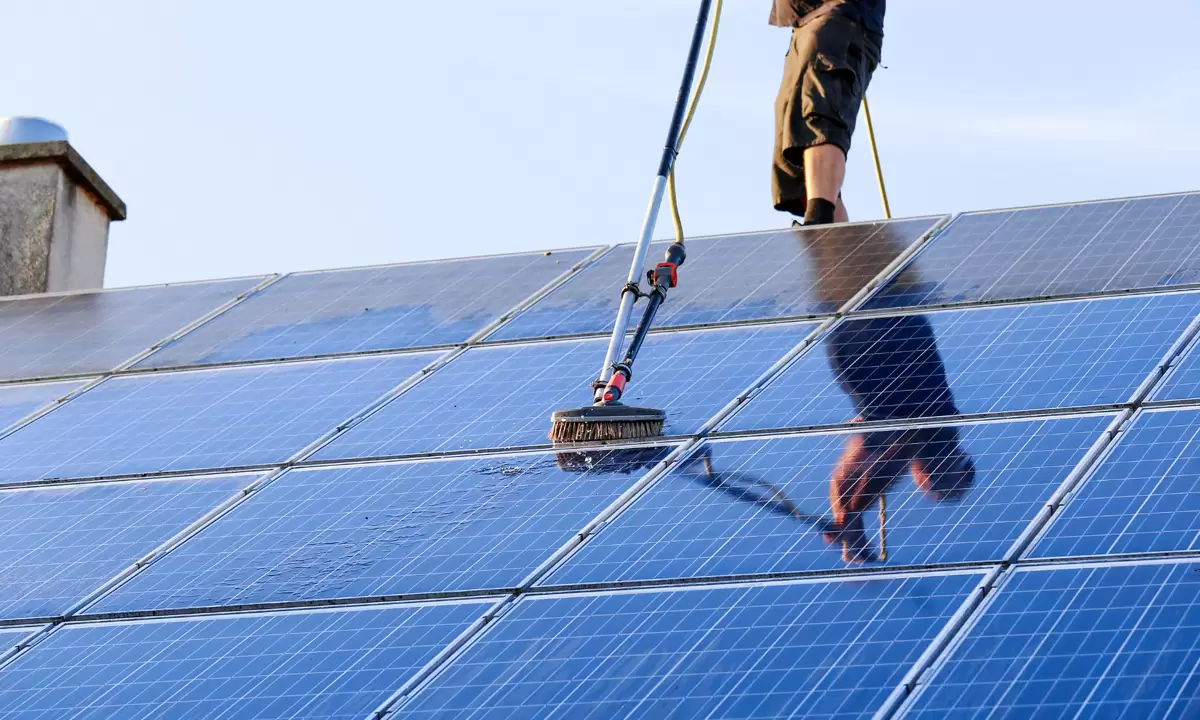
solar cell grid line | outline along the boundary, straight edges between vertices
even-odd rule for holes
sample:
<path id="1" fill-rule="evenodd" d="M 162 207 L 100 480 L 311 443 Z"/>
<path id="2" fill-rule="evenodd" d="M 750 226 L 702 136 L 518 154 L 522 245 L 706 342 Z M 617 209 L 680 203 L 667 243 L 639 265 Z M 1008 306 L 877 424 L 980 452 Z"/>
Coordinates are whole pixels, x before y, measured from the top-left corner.
<path id="1" fill-rule="evenodd" d="M 781 318 L 799 318 L 834 312 L 840 304 L 834 298 L 847 298 L 874 277 L 907 248 L 942 223 L 942 216 L 841 225 L 818 229 L 789 229 L 724 236 L 687 239 L 688 258 L 680 270 L 680 282 L 655 319 L 658 327 L 704 325 Z M 609 331 L 620 299 L 620 283 L 632 259 L 633 245 L 620 245 L 489 336 L 489 340 L 570 336 Z M 652 266 L 670 243 L 656 243 L 651 249 Z"/>
<path id="2" fill-rule="evenodd" d="M 1200 353 L 1197 349 L 1200 345 L 1200 337 L 1194 333 L 1188 346 L 1175 359 L 1166 374 L 1150 396 L 1150 400 L 1154 402 L 1186 401 L 1200 399 Z"/>
<path id="3" fill-rule="evenodd" d="M 1200 257 L 1195 248 L 1200 232 L 1200 193 L 1179 194 L 963 214 L 916 255 L 911 265 L 865 304 L 866 308 L 921 306 L 1115 292 L 1196 284 L 1200 279 Z"/>
<path id="4" fill-rule="evenodd" d="M 542 586 L 599 584 L 835 571 L 852 569 L 999 562 L 1009 559 L 1016 542 L 1097 443 L 1115 417 L 1109 414 L 1069 418 L 978 423 L 863 432 L 822 433 L 769 438 L 707 441 L 660 478 L 541 582 Z M 887 501 L 886 520 L 879 520 L 879 498 Z M 870 472 L 868 484 L 853 484 L 858 474 Z"/>
<path id="5" fill-rule="evenodd" d="M 576 534 L 673 449 L 669 444 L 598 453 L 520 454 L 471 459 L 447 459 L 295 470 L 284 474 L 88 610 L 89 615 L 329 599 L 407 596 L 437 592 L 513 590 L 542 560 Z"/>
<path id="6" fill-rule="evenodd" d="M 1200 293 L 1190 292 L 1159 295 L 1021 304 L 843 319 L 717 429 L 723 432 L 844 424 L 857 417 L 874 420 L 966 414 L 1006 413 L 1126 404 L 1138 399 L 1148 379 L 1179 349 L 1182 336 L 1195 331 L 1194 321 L 1200 309 Z"/>
<path id="7" fill-rule="evenodd" d="M 1195 562 L 1152 561 L 1139 563 L 1112 563 L 1016 567 L 983 604 L 979 613 L 916 689 L 898 717 L 1080 718 L 1101 717 L 1191 718 L 1200 714 L 1200 592 L 1200 573 Z"/>
<path id="8" fill-rule="evenodd" d="M 59 628 L 38 645 L 20 655 L 0 673 L 0 718 L 102 717 L 141 718 L 178 717 L 251 717 L 267 719 L 364 717 L 404 681 L 472 625 L 494 603 L 490 601 L 449 602 L 263 614 L 237 614 L 196 618 L 174 618 L 134 622 L 70 623 Z"/>
<path id="9" fill-rule="evenodd" d="M 545 717 L 786 717 L 800 714 L 814 718 L 871 717 L 980 584 L 983 572 L 912 577 L 877 577 L 854 582 L 776 583 L 522 597 L 458 656 L 385 717 L 442 718 Z"/>
<path id="10" fill-rule="evenodd" d="M 43 295 L 0 300 L 0 380 L 43 379 L 109 372 L 180 330 L 242 296 L 264 281 L 262 276 L 210 282 Z"/>
<path id="11" fill-rule="evenodd" d="M 281 463 L 428 365 L 440 353 L 410 353 L 398 355 L 174 372 L 112 378 L 0 440 L 0 485 L 84 478 L 245 467 Z"/>
<path id="12" fill-rule="evenodd" d="M 587 248 L 290 274 L 270 288 L 175 341 L 141 362 L 139 367 L 166 367 L 347 354 L 463 343 L 541 291 L 568 276 L 603 248 Z"/>
<path id="13" fill-rule="evenodd" d="M 0 435 L 16 424 L 32 414 L 50 406 L 83 385 L 80 381 L 69 382 L 36 383 L 0 386 Z"/>
<path id="14" fill-rule="evenodd" d="M 1200 408 L 1144 411 L 1123 430 L 1106 457 L 1067 499 L 1064 506 L 1027 556 L 1039 558 L 1193 551 L 1200 548 Z"/>
<path id="15" fill-rule="evenodd" d="M 605 347 L 603 338 L 473 347 L 312 456 L 315 461 L 486 449 L 498 450 L 546 445 L 550 413 L 559 408 L 590 404 L 589 386 Z M 685 435 L 697 431 L 706 420 L 814 330 L 813 323 L 788 323 L 775 325 L 668 332 L 652 336 L 645 345 L 623 402 L 666 409 L 665 435 Z"/>
<path id="16" fill-rule="evenodd" d="M 254 476 L 221 476 L 0 490 L 0 620 L 56 618 L 65 614 L 86 595 L 248 485 Z"/>

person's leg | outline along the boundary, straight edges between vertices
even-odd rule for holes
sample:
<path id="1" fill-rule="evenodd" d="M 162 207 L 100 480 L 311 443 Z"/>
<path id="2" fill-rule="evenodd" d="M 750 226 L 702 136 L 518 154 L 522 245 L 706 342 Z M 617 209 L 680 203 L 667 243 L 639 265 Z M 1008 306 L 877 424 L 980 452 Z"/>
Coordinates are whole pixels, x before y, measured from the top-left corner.
<path id="1" fill-rule="evenodd" d="M 837 221 L 840 191 L 844 179 L 846 163 L 846 155 L 842 148 L 832 143 L 826 143 L 805 148 L 803 155 L 803 165 L 807 195 L 807 202 L 805 216 L 805 224 L 827 224 Z"/>

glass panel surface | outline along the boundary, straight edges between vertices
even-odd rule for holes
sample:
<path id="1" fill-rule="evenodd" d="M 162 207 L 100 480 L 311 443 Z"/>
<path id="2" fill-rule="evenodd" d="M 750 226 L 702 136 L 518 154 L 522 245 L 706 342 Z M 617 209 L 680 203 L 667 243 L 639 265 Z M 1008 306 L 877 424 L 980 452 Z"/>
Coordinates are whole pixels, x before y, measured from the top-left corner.
<path id="1" fill-rule="evenodd" d="M 574 471 L 560 469 L 553 455 L 514 456 L 481 460 L 441 461 L 295 471 L 280 478 L 103 601 L 96 612 L 242 604 L 305 599 L 359 597 L 471 589 L 512 588 L 570 539 L 670 450 L 655 447 L 621 454 L 601 453 L 575 464 L 566 456 L 564 465 Z"/>
<path id="2" fill-rule="evenodd" d="M 1038 557 L 1090 555 L 1193 550 L 1200 548 L 1200 410 L 1150 412 L 1139 417 L 1123 434 L 1110 453 L 1071 497 L 1032 553 Z"/>
<path id="3" fill-rule="evenodd" d="M 885 288 L 867 307 L 891 307 L 1033 297 L 1169 286 L 1200 281 L 1200 193 L 962 215 L 917 255 L 909 269 Z"/>
<path id="4" fill-rule="evenodd" d="M 215 282 L 142 288 L 0 301 L 0 380 L 107 372 L 261 283 L 262 277 Z"/>
<path id="5" fill-rule="evenodd" d="M 524 599 L 400 710 L 404 718 L 687 718 L 870 718 L 981 578 L 966 574 L 905 579 L 866 579 L 857 581 Z"/>
<path id="6" fill-rule="evenodd" d="M 1200 677 L 1195 672 L 1200 659 L 1200 575 L 1194 564 L 1154 564 L 1019 572 L 995 594 L 995 599 L 938 673 L 931 678 L 905 718 L 1018 718 L 1028 720 L 1070 718 L 1200 718 Z"/>
<path id="7" fill-rule="evenodd" d="M 792 229 L 722 237 L 687 240 L 687 260 L 679 270 L 679 284 L 669 295 L 655 321 L 658 327 L 809 315 L 833 311 L 884 269 L 901 252 L 934 226 L 941 218 L 867 223 L 818 229 Z M 491 339 L 510 339 L 611 331 L 623 283 L 634 254 L 634 245 L 619 246 L 500 329 Z M 647 259 L 648 270 L 661 261 L 669 243 L 657 243 L 651 246 Z"/>
<path id="8" fill-rule="evenodd" d="M 143 361 L 140 365 L 157 367 L 308 356 L 361 351 L 398 349 L 463 342 L 593 253 L 593 249 L 549 252 L 290 275 Z"/>
<path id="9" fill-rule="evenodd" d="M 73 391 L 82 385 L 82 382 L 59 382 L 6 386 L 0 387 L 0 432 Z"/>
<path id="10" fill-rule="evenodd" d="M 1157 400 L 1177 400 L 1200 399 L 1200 345 L 1194 345 L 1180 358 L 1176 366 L 1155 392 L 1152 399 Z"/>
<path id="11" fill-rule="evenodd" d="M 318 453 L 317 458 L 346 458 L 439 451 L 547 444 L 552 411 L 590 404 L 590 386 L 604 357 L 606 338 L 520 345 L 472 348 Z M 666 434 L 692 433 L 813 330 L 813 324 L 785 325 L 691 331 L 653 335 L 646 340 L 624 400 L 627 404 L 661 408 L 667 412 Z"/>
<path id="12" fill-rule="evenodd" d="M 0 441 L 0 483 L 26 482 L 56 478 L 75 478 L 209 468 L 226 468 L 283 461 L 405 380 L 437 356 L 429 353 L 407 355 L 119 377 L 103 383 Z"/>
<path id="13" fill-rule="evenodd" d="M 267 720 L 364 718 L 486 610 L 489 604 L 465 603 L 366 610 L 304 612 L 63 627 L 0 672 L 0 719 L 101 717 L 141 720 L 164 718 L 253 718 Z"/>
<path id="14" fill-rule="evenodd" d="M 254 476 L 226 476 L 138 482 L 125 482 L 0 491 L 0 619 L 46 617 L 61 614 L 91 592 L 252 482 Z"/>
<path id="15" fill-rule="evenodd" d="M 1113 418 L 1095 417 L 891 431 L 708 443 L 658 481 L 543 583 L 567 584 L 842 569 L 860 564 L 909 566 L 921 564 L 1001 560 Z"/>
<path id="16" fill-rule="evenodd" d="M 1127 402 L 1200 310 L 1200 294 L 1186 294 L 1005 306 L 892 317 L 845 320 L 722 426 L 722 431 L 846 423 L 856 417 L 874 420 L 1058 408 Z"/>

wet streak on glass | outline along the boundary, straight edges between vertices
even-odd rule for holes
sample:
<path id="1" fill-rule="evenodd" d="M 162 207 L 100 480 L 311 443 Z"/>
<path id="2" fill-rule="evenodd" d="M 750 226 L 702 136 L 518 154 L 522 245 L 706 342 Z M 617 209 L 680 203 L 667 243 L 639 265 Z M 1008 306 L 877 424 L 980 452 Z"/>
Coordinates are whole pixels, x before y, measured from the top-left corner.
<path id="1" fill-rule="evenodd" d="M 141 362 L 141 366 L 161 367 L 235 361 L 271 359 L 461 343 L 587 257 L 594 250 L 571 250 L 291 275 Z"/>
<path id="2" fill-rule="evenodd" d="M 1029 571 L 1020 571 L 995 594 L 995 599 L 939 672 L 930 678 L 906 718 L 1017 718 L 1035 720 L 1074 717 L 1099 718 L 1200 718 L 1200 676 L 1195 672 L 1200 659 L 1200 573 L 1194 563 Z"/>
<path id="3" fill-rule="evenodd" d="M 99 717 L 144 720 L 155 718 L 192 718 L 333 719 L 365 717 L 487 609 L 488 604 L 470 603 L 349 611 L 254 615 L 63 627 L 0 673 L 0 719 Z"/>
<path id="4" fill-rule="evenodd" d="M 962 413 L 1005 412 L 1127 402 L 1200 310 L 1200 294 L 1186 294 L 994 307 L 888 318 L 854 319 L 844 321 L 721 427 L 722 431 L 842 423 L 862 414 L 878 420 Z M 866 403 L 869 415 L 855 405 L 830 368 L 830 356 L 856 367 L 863 385 L 875 387 L 874 395 Z M 941 403 L 941 379 L 943 366 L 953 404 Z"/>
<path id="5" fill-rule="evenodd" d="M 657 327 L 801 316 L 832 311 L 880 273 L 894 258 L 936 224 L 939 217 L 802 230 L 784 230 L 687 241 L 687 260 L 679 271 L 679 286 L 671 292 L 656 319 Z M 633 246 L 623 244 L 501 328 L 491 339 L 525 338 L 610 331 L 620 298 L 621 286 L 633 256 Z M 661 261 L 668 243 L 653 244 L 646 262 L 649 268 Z"/>
<path id="6" fill-rule="evenodd" d="M 0 441 L 0 482 L 24 482 L 56 478 L 71 478 L 243 466 L 283 461 L 404 381 L 437 356 L 431 352 L 407 355 L 120 377 L 107 381 Z"/>
<path id="7" fill-rule="evenodd" d="M 870 718 L 974 587 L 980 575 L 955 575 L 918 578 L 664 591 L 629 594 L 524 599 L 401 709 L 401 716 L 416 718 L 680 718 Z"/>
<path id="8" fill-rule="evenodd" d="M 710 443 L 671 470 L 543 583 L 547 585 L 843 569 L 863 564 L 876 566 L 1000 560 L 1113 419 L 1112 416 L 988 424 L 882 433 L 822 435 Z M 839 483 L 836 478 L 870 474 L 865 485 Z M 887 516 L 880 522 L 879 497 L 886 497 Z M 886 542 L 880 537 L 880 525 L 886 528 Z"/>
<path id="9" fill-rule="evenodd" d="M 513 588 L 668 453 L 669 447 L 587 456 L 532 455 L 478 460 L 411 463 L 292 472 L 279 479 L 103 601 L 95 611 L 104 612 L 402 594 L 424 592 Z"/>
<path id="10" fill-rule="evenodd" d="M 546 444 L 553 410 L 590 405 L 590 385 L 603 358 L 607 340 L 594 339 L 507 346 L 472 348 L 315 455 L 322 459 Z M 666 434 L 685 434 L 698 430 L 706 421 L 811 332 L 813 324 L 799 323 L 787 325 L 689 331 L 649 336 L 634 369 L 633 378 L 623 402 L 666 410 Z"/>
<path id="11" fill-rule="evenodd" d="M 1172 286 L 1200 281 L 1200 193 L 962 215 L 920 253 L 906 273 L 887 286 L 867 307 L 890 307 L 1051 296 L 1069 294 Z"/>
<path id="12" fill-rule="evenodd" d="M 70 382 L 45 383 L 0 387 L 0 431 L 5 429 L 67 395 L 82 385 L 81 382 Z"/>
<path id="13" fill-rule="evenodd" d="M 129 482 L 0 491 L 0 619 L 44 617 L 63 613 L 78 601 L 253 481 L 253 476 L 226 476 L 149 482 Z"/>
<path id="14" fill-rule="evenodd" d="M 216 282 L 142 288 L 0 301 L 0 380 L 107 372 L 258 285 L 261 277 Z"/>
<path id="15" fill-rule="evenodd" d="M 1110 453 L 1070 499 L 1033 551 L 1035 557 L 1070 556 L 1193 550 L 1200 549 L 1200 410 L 1147 412 L 1127 428 Z"/>

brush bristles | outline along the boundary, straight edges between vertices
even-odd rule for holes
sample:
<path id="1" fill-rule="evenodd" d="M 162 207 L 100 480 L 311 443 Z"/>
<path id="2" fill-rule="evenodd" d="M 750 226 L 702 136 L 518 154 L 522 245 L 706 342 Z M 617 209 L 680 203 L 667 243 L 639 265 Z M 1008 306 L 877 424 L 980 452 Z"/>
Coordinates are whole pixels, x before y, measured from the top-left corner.
<path id="1" fill-rule="evenodd" d="M 575 443 L 601 441 L 631 440 L 661 436 L 664 424 L 662 419 L 655 420 L 621 421 L 597 421 L 581 422 L 557 421 L 552 424 L 550 439 L 553 443 Z"/>

